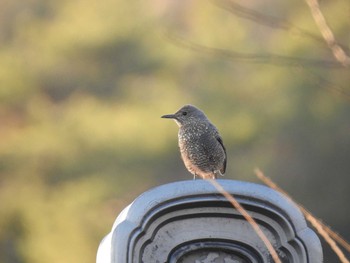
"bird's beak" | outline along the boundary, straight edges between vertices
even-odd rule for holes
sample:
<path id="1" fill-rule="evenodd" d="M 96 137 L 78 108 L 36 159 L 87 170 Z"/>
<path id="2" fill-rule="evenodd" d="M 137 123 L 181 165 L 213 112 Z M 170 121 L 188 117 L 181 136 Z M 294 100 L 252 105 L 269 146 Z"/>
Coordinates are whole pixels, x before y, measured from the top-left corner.
<path id="1" fill-rule="evenodd" d="M 167 114 L 169 115 L 164 115 L 160 117 L 163 118 L 167 118 L 172 119 L 176 119 L 176 115 L 174 114 Z"/>

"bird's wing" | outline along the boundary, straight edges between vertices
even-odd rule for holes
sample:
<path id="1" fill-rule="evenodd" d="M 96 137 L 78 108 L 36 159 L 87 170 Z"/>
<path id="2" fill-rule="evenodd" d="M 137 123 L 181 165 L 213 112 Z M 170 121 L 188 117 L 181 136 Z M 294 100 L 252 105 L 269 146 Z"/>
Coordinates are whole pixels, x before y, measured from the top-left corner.
<path id="1" fill-rule="evenodd" d="M 226 150 L 224 145 L 223 142 L 223 141 L 220 135 L 218 134 L 216 137 L 217 141 L 219 142 L 222 147 L 224 151 L 225 155 L 223 166 L 220 170 L 221 174 L 224 174 L 226 170 L 227 160 Z"/>

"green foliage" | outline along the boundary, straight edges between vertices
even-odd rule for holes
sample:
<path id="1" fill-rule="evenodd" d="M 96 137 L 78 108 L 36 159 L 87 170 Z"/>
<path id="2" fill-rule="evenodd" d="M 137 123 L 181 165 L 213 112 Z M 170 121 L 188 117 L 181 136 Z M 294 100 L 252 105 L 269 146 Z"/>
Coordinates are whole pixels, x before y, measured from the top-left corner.
<path id="1" fill-rule="evenodd" d="M 227 179 L 254 180 L 252 169 L 259 166 L 297 199 L 340 232 L 349 237 L 349 213 L 344 209 L 350 200 L 348 188 L 349 180 L 349 102 L 343 92 L 349 92 L 349 70 L 302 65 L 288 67 L 289 60 L 277 65 L 268 59 L 261 63 L 213 52 L 198 51 L 178 45 L 163 33 L 167 31 L 195 43 L 236 53 L 262 55 L 277 54 L 305 59 L 334 60 L 330 51 L 323 42 L 286 30 L 268 27 L 262 23 L 238 17 L 210 1 L 150 1 L 146 2 L 75 0 L 71 1 L 43 0 L 24 1 L 14 0 L 1 3 L 0 24 L 0 136 L 0 261 L 6 263 L 75 262 L 94 262 L 99 241 L 110 229 L 117 214 L 141 192 L 156 185 L 172 181 L 190 179 L 181 162 L 177 148 L 176 125 L 160 119 L 161 115 L 174 112 L 183 104 L 192 103 L 203 109 L 221 131 L 229 154 Z M 267 5 L 256 3 L 250 7 L 265 14 L 289 21 L 319 36 L 305 3 L 281 3 L 274 1 Z M 338 39 L 343 43 L 349 43 L 348 4 L 345 0 L 325 4 L 324 12 Z"/>

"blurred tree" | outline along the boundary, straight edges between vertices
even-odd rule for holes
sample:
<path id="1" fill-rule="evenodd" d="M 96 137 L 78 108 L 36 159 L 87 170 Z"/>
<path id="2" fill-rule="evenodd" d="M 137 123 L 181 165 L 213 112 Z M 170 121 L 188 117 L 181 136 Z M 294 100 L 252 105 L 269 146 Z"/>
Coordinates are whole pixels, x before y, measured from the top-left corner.
<path id="1" fill-rule="evenodd" d="M 346 208 L 350 198 L 348 189 L 350 164 L 348 160 L 350 146 L 348 117 L 350 112 L 348 99 L 349 87 L 349 70 L 320 63 L 306 65 L 303 61 L 335 61 L 324 42 L 276 25 L 284 21 L 319 36 L 306 4 L 298 2 L 287 3 L 250 1 L 246 3 L 246 13 L 238 13 L 220 5 L 220 1 L 175 1 L 153 0 L 146 3 L 115 0 L 97 1 L 93 0 L 81 1 L 34 0 L 26 1 L 13 0 L 0 2 L 0 136 L 0 261 L 5 263 L 76 262 L 94 262 L 98 243 L 109 230 L 115 217 L 123 207 L 144 190 L 168 181 L 192 179 L 183 166 L 178 153 L 175 124 L 164 122 L 159 116 L 174 111 L 187 102 L 201 107 L 219 128 L 229 153 L 227 179 L 254 180 L 253 167 L 259 166 L 298 200 L 349 240 L 348 214 Z M 322 2 L 326 17 L 340 42 L 349 43 L 348 1 Z M 164 30 L 191 43 L 226 51 L 221 53 L 188 48 L 165 36 Z M 273 54 L 299 58 L 296 63 L 287 59 L 275 64 Z M 327 251 L 325 262 L 337 262 L 333 254 Z M 246 19 L 247 10 L 258 10 L 262 17 L 254 11 L 250 19 Z M 266 26 L 270 16 L 275 26 Z M 247 54 L 252 54 L 252 59 L 247 59 Z"/>

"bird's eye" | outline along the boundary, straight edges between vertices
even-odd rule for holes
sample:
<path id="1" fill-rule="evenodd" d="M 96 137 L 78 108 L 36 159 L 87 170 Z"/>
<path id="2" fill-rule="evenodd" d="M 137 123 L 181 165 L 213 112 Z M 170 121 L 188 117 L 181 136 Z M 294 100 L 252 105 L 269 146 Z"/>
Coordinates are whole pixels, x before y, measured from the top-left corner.
<path id="1" fill-rule="evenodd" d="M 186 110 L 185 112 L 182 112 L 183 117 L 184 116 L 188 115 L 187 114 Z"/>

